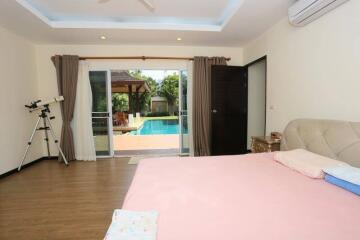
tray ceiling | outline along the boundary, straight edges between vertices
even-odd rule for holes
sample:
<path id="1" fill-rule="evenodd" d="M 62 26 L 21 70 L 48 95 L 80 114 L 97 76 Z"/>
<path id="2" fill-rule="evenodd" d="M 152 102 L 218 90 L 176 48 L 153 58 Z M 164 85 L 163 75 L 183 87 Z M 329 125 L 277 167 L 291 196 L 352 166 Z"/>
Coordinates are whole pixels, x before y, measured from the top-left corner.
<path id="1" fill-rule="evenodd" d="M 154 9 L 150 10 L 142 0 L 109 0 L 105 1 L 93 0 L 80 0 L 76 1 L 70 0 L 15 0 L 22 6 L 53 28 L 107 28 L 140 29 L 151 29 L 201 31 L 221 31 L 228 22 L 242 5 L 244 0 L 198 0 L 194 1 L 190 0 L 175 1 L 165 0 L 146 0 Z"/>
<path id="2" fill-rule="evenodd" d="M 241 46 L 258 37 L 279 21 L 286 18 L 288 8 L 295 0 L 191 0 L 146 0 L 155 5 L 155 10 L 148 9 L 140 0 L 99 0 L 107 3 L 98 4 L 98 0 L 0 0 L 0 26 L 5 28 L 37 44 L 79 44 L 164 45 L 224 46 Z"/>

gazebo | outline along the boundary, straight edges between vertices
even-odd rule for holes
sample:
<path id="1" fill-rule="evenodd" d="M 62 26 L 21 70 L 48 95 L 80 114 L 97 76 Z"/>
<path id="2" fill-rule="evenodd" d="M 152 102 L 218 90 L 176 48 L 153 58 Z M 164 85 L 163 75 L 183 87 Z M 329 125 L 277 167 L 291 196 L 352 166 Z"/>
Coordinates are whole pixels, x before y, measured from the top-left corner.
<path id="1" fill-rule="evenodd" d="M 146 92 L 150 92 L 150 89 L 146 81 L 141 79 L 136 78 L 130 75 L 128 71 L 112 71 L 111 73 L 111 77 L 112 93 L 127 93 L 129 96 L 129 113 L 141 112 L 140 99 L 140 94 L 144 94 Z M 131 96 L 133 94 L 135 94 L 136 98 L 136 103 L 135 112 L 133 108 L 132 110 Z"/>

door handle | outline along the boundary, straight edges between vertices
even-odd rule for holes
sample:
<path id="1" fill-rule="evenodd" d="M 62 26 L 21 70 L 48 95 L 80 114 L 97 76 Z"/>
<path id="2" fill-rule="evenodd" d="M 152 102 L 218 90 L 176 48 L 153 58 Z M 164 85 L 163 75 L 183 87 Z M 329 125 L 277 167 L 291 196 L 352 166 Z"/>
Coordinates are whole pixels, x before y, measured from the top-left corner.
<path id="1" fill-rule="evenodd" d="M 215 108 L 214 110 L 213 108 L 212 113 L 216 114 L 218 112 Z"/>

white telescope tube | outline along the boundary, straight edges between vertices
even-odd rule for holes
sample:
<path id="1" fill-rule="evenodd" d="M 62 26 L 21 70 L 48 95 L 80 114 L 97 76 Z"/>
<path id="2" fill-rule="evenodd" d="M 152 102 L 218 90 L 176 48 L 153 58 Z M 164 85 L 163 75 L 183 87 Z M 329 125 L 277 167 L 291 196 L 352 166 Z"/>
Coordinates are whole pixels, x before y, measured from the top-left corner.
<path id="1" fill-rule="evenodd" d="M 57 102 L 61 102 L 64 101 L 64 97 L 62 96 L 57 96 L 59 97 L 55 97 L 46 101 L 42 101 L 36 104 L 37 107 L 39 107 L 52 104 Z"/>
<path id="2" fill-rule="evenodd" d="M 24 105 L 31 110 L 29 111 L 31 112 L 35 111 L 37 110 L 42 108 L 40 107 L 49 106 L 51 104 L 64 101 L 64 97 L 63 96 L 60 96 L 44 101 L 39 100 L 31 103 L 30 105 Z"/>

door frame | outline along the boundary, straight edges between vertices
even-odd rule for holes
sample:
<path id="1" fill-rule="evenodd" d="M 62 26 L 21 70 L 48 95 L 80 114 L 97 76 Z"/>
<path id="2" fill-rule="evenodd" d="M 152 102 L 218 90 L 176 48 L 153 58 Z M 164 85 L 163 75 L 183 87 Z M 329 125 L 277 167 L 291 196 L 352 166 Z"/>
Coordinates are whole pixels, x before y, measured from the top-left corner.
<path id="1" fill-rule="evenodd" d="M 264 135 L 266 135 L 267 131 L 268 106 L 268 92 L 267 94 L 268 88 L 268 66 L 267 55 L 264 56 L 249 63 L 244 66 L 248 69 L 249 67 L 262 61 L 265 61 L 265 124 L 264 128 L 265 130 Z M 249 77 L 247 73 L 247 75 L 247 80 Z"/>
<path id="2" fill-rule="evenodd" d="M 118 156 L 115 154 L 114 143 L 113 120 L 112 122 L 113 117 L 112 108 L 112 98 L 111 75 L 111 70 L 129 70 L 133 69 L 146 70 L 165 70 L 163 71 L 171 70 L 178 71 L 179 77 L 179 110 L 182 102 L 181 97 L 181 89 L 182 91 L 181 82 L 181 71 L 189 71 L 189 69 L 182 67 L 167 67 L 167 68 L 159 66 L 149 67 L 120 67 L 122 66 L 116 67 L 113 66 L 109 67 L 99 67 L 93 66 L 95 67 L 91 67 L 90 71 L 102 71 L 107 73 L 107 89 L 108 103 L 107 101 L 109 115 L 108 122 L 109 147 L 109 151 L 110 155 L 98 156 L 96 157 L 100 159 L 114 157 Z M 182 155 L 181 151 L 182 147 L 181 130 L 179 129 L 179 155 Z M 179 113 L 179 128 L 181 127 L 181 118 Z M 187 155 L 187 153 L 183 155 Z M 188 108 L 189 110 L 189 105 Z M 188 115 L 189 117 L 189 112 Z"/>
<path id="3" fill-rule="evenodd" d="M 183 132 L 183 124 L 182 105 L 183 101 L 182 92 L 183 94 L 182 76 L 181 72 L 184 71 L 188 72 L 187 73 L 187 96 L 188 98 L 189 82 L 189 75 L 188 70 L 181 69 L 183 70 L 177 70 L 179 73 L 179 97 L 178 95 L 179 101 L 179 109 L 178 113 L 179 121 L 179 155 L 182 156 L 186 156 L 190 155 L 190 139 L 188 139 L 188 144 L 189 152 L 182 152 L 182 151 L 184 148 L 183 144 L 183 140 L 182 138 L 184 133 Z M 189 125 L 189 101 L 187 101 L 187 106 L 186 110 L 187 114 L 186 115 L 188 123 L 187 124 Z M 189 131 L 189 127 L 188 128 L 188 138 L 190 138 Z"/>
<path id="4" fill-rule="evenodd" d="M 97 67 L 89 69 L 92 72 L 106 72 L 106 84 L 107 104 L 107 110 L 109 114 L 108 121 L 108 128 L 109 148 L 109 155 L 96 156 L 97 160 L 98 159 L 110 158 L 114 156 L 113 134 L 113 117 L 112 108 L 111 81 L 111 70 L 107 68 L 95 68 Z"/>

